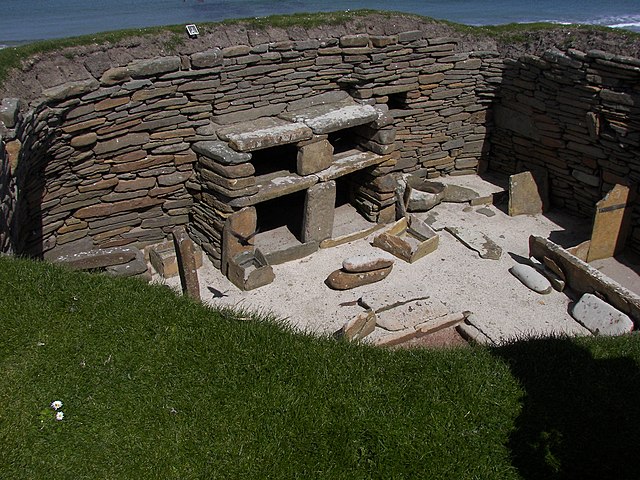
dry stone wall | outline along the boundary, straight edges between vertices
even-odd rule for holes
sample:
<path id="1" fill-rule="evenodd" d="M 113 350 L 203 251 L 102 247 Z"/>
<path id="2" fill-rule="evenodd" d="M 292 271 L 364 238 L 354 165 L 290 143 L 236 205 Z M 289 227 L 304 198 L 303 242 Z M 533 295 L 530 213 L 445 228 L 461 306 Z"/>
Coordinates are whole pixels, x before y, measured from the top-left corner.
<path id="1" fill-rule="evenodd" d="M 548 171 L 552 204 L 579 214 L 593 216 L 596 203 L 610 191 L 615 184 L 638 184 L 640 178 L 640 59 L 613 55 L 600 51 L 583 52 L 575 50 L 564 52 L 553 49 L 540 56 L 525 56 L 517 60 L 506 60 L 499 97 L 494 108 L 495 128 L 491 136 L 491 168 L 508 173 L 539 168 Z M 635 203 L 631 244 L 636 250 L 640 250 L 640 210 Z"/>
<path id="2" fill-rule="evenodd" d="M 351 177 L 360 211 L 372 221 L 390 221 L 394 194 L 393 175 L 412 172 L 427 177 L 476 173 L 489 166 L 506 174 L 541 167 L 549 172 L 553 204 L 588 215 L 614 183 L 636 182 L 640 174 L 638 108 L 640 60 L 595 52 L 550 50 L 542 56 L 527 55 L 517 60 L 502 58 L 498 52 L 466 49 L 456 38 L 436 36 L 420 29 L 386 34 L 360 33 L 348 35 L 344 27 L 318 29 L 316 38 L 295 28 L 277 35 L 244 30 L 234 37 L 230 26 L 225 33 L 208 37 L 181 48 L 180 54 L 140 59 L 129 53 L 90 52 L 66 83 L 62 77 L 28 104 L 5 98 L 0 108 L 2 221 L 0 249 L 49 258 L 92 249 L 126 246 L 139 247 L 165 239 L 175 227 L 185 225 L 217 265 L 221 265 L 224 224 L 261 199 L 251 156 L 261 146 L 248 146 L 237 125 L 276 125 L 307 120 L 295 116 L 304 109 L 338 103 L 375 109 L 376 115 L 354 124 L 345 124 L 353 146 L 375 155 L 358 163 L 360 170 Z M 290 176 L 327 204 L 335 191 L 335 178 L 331 172 L 333 131 L 309 127 L 313 131 L 291 141 L 299 156 Z M 640 245 L 640 211 L 634 215 L 633 245 Z M 224 145 L 229 151 L 221 156 L 202 145 Z"/>
<path id="3" fill-rule="evenodd" d="M 17 153 L 15 175 L 17 185 L 16 220 L 12 235 L 16 252 L 52 258 L 71 252 L 128 245 L 142 246 L 164 239 L 174 227 L 189 223 L 200 211 L 192 209 L 216 193 L 203 179 L 207 161 L 195 165 L 198 157 L 192 146 L 198 142 L 219 140 L 217 132 L 234 124 L 279 116 L 329 94 L 344 96 L 361 105 L 372 105 L 398 125 L 386 132 L 363 124 L 352 131 L 358 145 L 378 154 L 390 156 L 382 171 L 367 170 L 360 177 L 362 197 L 375 199 L 366 205 L 373 220 L 393 202 L 390 183 L 372 188 L 366 183 L 382 173 L 422 171 L 432 177 L 442 174 L 475 172 L 480 161 L 486 133 L 485 111 L 491 99 L 493 69 L 490 56 L 460 52 L 454 38 L 423 38 L 423 31 L 415 30 L 394 35 L 342 34 L 316 39 L 269 41 L 254 35 L 255 42 L 210 48 L 187 55 L 166 56 L 106 65 L 88 60 L 93 78 L 64 83 L 44 90 L 5 135 Z M 214 203 L 218 224 L 234 210 Z M 209 231 L 210 254 L 219 256 L 219 239 Z M 220 229 L 207 220 L 204 225 L 219 234 Z"/>

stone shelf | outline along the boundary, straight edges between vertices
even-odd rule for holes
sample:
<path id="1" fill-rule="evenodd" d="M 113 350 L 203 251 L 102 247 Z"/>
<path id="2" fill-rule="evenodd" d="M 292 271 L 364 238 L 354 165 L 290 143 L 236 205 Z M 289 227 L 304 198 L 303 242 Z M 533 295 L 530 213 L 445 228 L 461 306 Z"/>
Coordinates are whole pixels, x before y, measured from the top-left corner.
<path id="1" fill-rule="evenodd" d="M 391 157 L 387 155 L 380 155 L 373 152 L 358 150 L 360 149 L 353 149 L 334 155 L 332 165 L 328 168 L 315 174 L 320 181 L 329 181 L 365 168 L 374 165 L 384 162 Z"/>
<path id="2" fill-rule="evenodd" d="M 217 133 L 220 138 L 229 142 L 230 147 L 240 152 L 249 152 L 262 149 L 294 143 L 301 141 L 310 139 L 313 135 L 311 129 L 302 123 L 292 123 L 288 121 L 277 118 L 261 118 L 254 121 L 237 124 L 220 129 Z"/>
<path id="3" fill-rule="evenodd" d="M 325 134 L 369 123 L 377 119 L 379 115 L 379 111 L 372 106 L 359 104 L 355 102 L 345 102 L 338 104 L 333 104 L 319 105 L 304 109 L 280 115 L 280 118 L 293 122 L 302 123 L 306 124 L 312 130 L 314 134 Z"/>
<path id="4" fill-rule="evenodd" d="M 356 149 L 352 149 L 335 155 L 331 167 L 312 175 L 303 176 L 287 171 L 279 171 L 256 177 L 256 187 L 259 191 L 253 195 L 232 199 L 228 204 L 233 207 L 244 207 L 253 205 L 302 190 L 307 189 L 320 181 L 323 182 L 335 179 L 370 166 L 379 164 L 389 159 L 389 155 L 381 155 Z"/>
<path id="5" fill-rule="evenodd" d="M 306 190 L 318 182 L 318 177 L 315 175 L 303 176 L 287 171 L 280 171 L 260 176 L 256 178 L 256 186 L 259 192 L 251 196 L 233 199 L 228 203 L 233 207 L 243 207 L 253 205 L 302 190 Z"/>

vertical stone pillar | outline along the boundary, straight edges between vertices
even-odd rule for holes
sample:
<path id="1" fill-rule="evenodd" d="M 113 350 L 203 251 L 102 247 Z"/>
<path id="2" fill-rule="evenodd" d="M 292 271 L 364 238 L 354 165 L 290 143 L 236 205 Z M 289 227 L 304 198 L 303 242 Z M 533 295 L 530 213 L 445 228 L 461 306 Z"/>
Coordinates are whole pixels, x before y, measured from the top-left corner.
<path id="1" fill-rule="evenodd" d="M 336 184 L 333 180 L 331 181 L 319 183 L 309 188 L 306 193 L 302 233 L 302 239 L 303 243 L 318 241 L 319 242 L 332 237 L 335 212 L 336 190 Z"/>
<path id="2" fill-rule="evenodd" d="M 222 240 L 222 250 L 221 269 L 224 275 L 228 275 L 228 269 L 229 261 L 241 253 L 254 251 L 254 238 L 257 228 L 257 215 L 255 207 L 246 207 L 231 215 L 226 219 L 223 231 Z"/>
<path id="3" fill-rule="evenodd" d="M 196 256 L 194 243 L 188 235 L 184 227 L 178 227 L 172 231 L 173 236 L 179 272 L 183 293 L 194 299 L 201 300 L 197 269 Z"/>
<path id="4" fill-rule="evenodd" d="M 630 209 L 627 204 L 634 198 L 634 193 L 628 186 L 616 185 L 602 200 L 596 204 L 596 211 L 587 260 L 587 262 L 600 259 L 612 257 L 621 252 L 624 247 L 628 231 Z"/>
<path id="5" fill-rule="evenodd" d="M 297 173 L 302 176 L 312 174 L 323 170 L 331 166 L 333 159 L 333 146 L 327 140 L 327 135 L 314 136 L 311 140 L 298 143 L 297 166 Z"/>

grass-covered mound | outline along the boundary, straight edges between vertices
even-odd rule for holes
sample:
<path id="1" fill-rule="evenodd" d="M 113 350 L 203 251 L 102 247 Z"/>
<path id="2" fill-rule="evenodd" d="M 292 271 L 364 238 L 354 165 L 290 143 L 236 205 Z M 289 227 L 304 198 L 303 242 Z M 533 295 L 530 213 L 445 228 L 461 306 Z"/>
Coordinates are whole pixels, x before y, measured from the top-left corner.
<path id="1" fill-rule="evenodd" d="M 433 28 L 434 36 L 452 35 L 463 38 L 465 44 L 471 48 L 474 42 L 473 38 L 495 40 L 498 49 L 516 57 L 523 53 L 535 53 L 555 45 L 560 48 L 576 48 L 585 50 L 596 48 L 627 55 L 637 55 L 640 50 L 638 43 L 640 33 L 591 25 L 561 25 L 549 23 L 516 23 L 492 26 L 471 26 L 403 12 L 362 9 L 342 11 L 303 13 L 241 19 L 230 19 L 219 22 L 199 23 L 198 27 L 203 38 L 225 27 L 256 29 L 280 28 L 287 29 L 295 27 L 310 28 L 341 25 L 352 25 L 360 32 L 372 22 L 402 25 L 406 22 L 407 30 L 415 28 Z M 162 51 L 166 54 L 180 53 L 182 48 L 189 45 L 183 25 L 162 26 L 102 32 L 60 39 L 38 41 L 19 46 L 0 49 L 0 88 L 12 69 L 18 69 L 28 59 L 60 52 L 70 60 L 81 61 L 82 54 L 74 48 L 102 45 L 108 48 L 126 48 L 132 44 L 144 44 L 146 48 Z M 31 69 L 27 63 L 26 72 Z M 192 53 L 189 46 L 187 53 Z"/>
<path id="2" fill-rule="evenodd" d="M 633 453 L 638 443 L 640 386 L 638 363 L 640 351 L 637 338 L 531 341 L 496 349 L 477 348 L 437 351 L 389 351 L 294 334 L 272 320 L 246 320 L 246 314 L 216 311 L 175 295 L 164 287 L 151 287 L 140 282 L 64 271 L 46 264 L 0 257 L 0 404 L 0 470 L 3 478 L 183 478 L 449 478 L 551 478 L 569 473 L 572 478 L 631 478 L 637 470 Z M 61 399 L 65 419 L 56 422 L 50 402 Z"/>

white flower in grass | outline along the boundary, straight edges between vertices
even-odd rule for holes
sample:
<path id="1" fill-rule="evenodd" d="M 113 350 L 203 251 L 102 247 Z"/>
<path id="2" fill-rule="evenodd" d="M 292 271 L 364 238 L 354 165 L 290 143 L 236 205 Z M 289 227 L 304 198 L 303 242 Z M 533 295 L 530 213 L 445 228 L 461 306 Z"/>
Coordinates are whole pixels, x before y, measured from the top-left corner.
<path id="1" fill-rule="evenodd" d="M 58 400 L 51 402 L 51 407 L 55 410 L 59 410 L 63 405 L 62 401 Z"/>
<path id="2" fill-rule="evenodd" d="M 64 413 L 62 411 L 58 411 L 60 412 L 57 412 L 55 417 L 57 421 L 62 421 L 64 418 Z"/>

